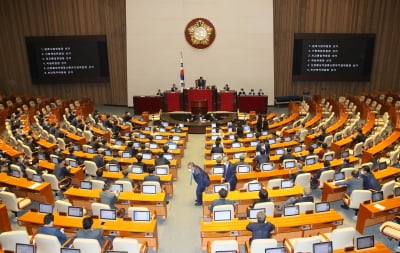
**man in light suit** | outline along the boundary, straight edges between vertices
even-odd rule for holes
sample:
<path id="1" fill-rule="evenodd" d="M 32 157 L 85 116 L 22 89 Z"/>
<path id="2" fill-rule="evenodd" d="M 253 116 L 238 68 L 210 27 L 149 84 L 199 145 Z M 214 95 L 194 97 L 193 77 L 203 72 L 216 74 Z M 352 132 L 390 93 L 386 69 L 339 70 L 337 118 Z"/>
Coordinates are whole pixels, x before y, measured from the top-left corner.
<path id="1" fill-rule="evenodd" d="M 232 191 L 235 190 L 236 184 L 237 184 L 236 169 L 235 165 L 229 162 L 229 157 L 227 156 L 226 155 L 223 159 L 224 169 L 223 176 L 221 179 L 221 183 L 229 183 L 231 192 Z"/>

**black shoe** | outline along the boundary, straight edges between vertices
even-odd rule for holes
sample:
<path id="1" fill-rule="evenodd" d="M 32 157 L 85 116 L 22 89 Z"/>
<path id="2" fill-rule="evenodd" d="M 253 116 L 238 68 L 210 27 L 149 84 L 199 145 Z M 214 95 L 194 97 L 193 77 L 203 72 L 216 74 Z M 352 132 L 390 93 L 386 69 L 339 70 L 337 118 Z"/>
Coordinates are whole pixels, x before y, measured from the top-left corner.
<path id="1" fill-rule="evenodd" d="M 350 208 L 346 205 L 343 205 L 342 203 L 341 208 L 348 210 Z"/>
<path id="2" fill-rule="evenodd" d="M 193 205 L 197 206 L 201 206 L 203 204 L 201 203 L 197 202 Z"/>

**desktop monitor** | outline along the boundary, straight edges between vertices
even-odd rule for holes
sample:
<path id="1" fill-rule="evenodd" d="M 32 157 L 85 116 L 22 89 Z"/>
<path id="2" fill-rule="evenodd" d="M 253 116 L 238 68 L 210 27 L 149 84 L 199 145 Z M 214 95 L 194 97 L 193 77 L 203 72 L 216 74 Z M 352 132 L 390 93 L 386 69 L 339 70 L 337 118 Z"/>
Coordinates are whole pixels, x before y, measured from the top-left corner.
<path id="1" fill-rule="evenodd" d="M 296 206 L 290 206 L 284 207 L 284 213 L 283 211 L 284 216 L 292 216 L 299 215 L 299 206 L 295 205 Z"/>
<path id="2" fill-rule="evenodd" d="M 173 141 L 179 141 L 181 139 L 180 136 L 174 135 L 172 138 Z"/>
<path id="3" fill-rule="evenodd" d="M 21 177 L 21 173 L 17 170 L 12 170 L 11 173 L 12 177 L 19 178 Z"/>
<path id="4" fill-rule="evenodd" d="M 277 149 L 275 151 L 276 156 L 277 155 L 283 155 L 285 153 L 285 149 L 281 148 Z"/>
<path id="5" fill-rule="evenodd" d="M 166 131 L 166 129 L 162 127 L 160 128 L 159 129 L 160 134 L 161 133 L 165 133 Z"/>
<path id="6" fill-rule="evenodd" d="M 119 165 L 117 164 L 108 164 L 108 171 L 111 172 L 119 172 Z"/>
<path id="7" fill-rule="evenodd" d="M 213 212 L 213 217 L 214 221 L 230 221 L 232 219 L 231 214 L 232 214 L 230 210 L 216 210 L 214 211 Z"/>
<path id="8" fill-rule="evenodd" d="M 229 189 L 228 184 L 217 184 L 215 185 L 214 186 L 214 193 L 217 193 L 223 188 L 228 191 L 229 191 Z"/>
<path id="9" fill-rule="evenodd" d="M 235 138 L 235 135 L 231 134 L 230 136 L 229 134 L 229 139 L 232 140 L 236 139 Z"/>
<path id="10" fill-rule="evenodd" d="M 147 194 L 156 194 L 156 185 L 142 185 L 142 193 Z"/>
<path id="11" fill-rule="evenodd" d="M 373 235 L 369 235 L 369 236 L 358 237 L 356 240 L 356 244 L 357 250 L 360 250 L 374 247 L 374 237 Z"/>
<path id="12" fill-rule="evenodd" d="M 387 168 L 387 163 L 385 162 L 379 162 L 378 165 L 379 170 L 382 170 Z"/>
<path id="13" fill-rule="evenodd" d="M 315 133 L 315 129 L 310 129 L 308 133 L 309 135 L 313 135 Z"/>
<path id="14" fill-rule="evenodd" d="M 168 147 L 170 150 L 174 150 L 178 149 L 178 145 L 175 143 L 170 143 L 169 142 Z"/>
<path id="15" fill-rule="evenodd" d="M 49 214 L 53 213 L 53 206 L 50 204 L 39 203 L 39 213 L 42 213 Z"/>
<path id="16" fill-rule="evenodd" d="M 131 153 L 126 151 L 124 152 L 122 152 L 122 158 L 131 158 Z"/>
<path id="17" fill-rule="evenodd" d="M 106 156 L 112 156 L 112 154 L 111 150 L 108 149 L 104 150 L 105 157 Z"/>
<path id="18" fill-rule="evenodd" d="M 182 123 L 180 123 L 177 125 L 181 128 L 185 127 L 184 126 L 184 124 Z"/>
<path id="19" fill-rule="evenodd" d="M 136 174 L 141 174 L 143 173 L 143 169 L 142 166 L 140 166 L 132 165 L 131 168 L 131 173 Z"/>
<path id="20" fill-rule="evenodd" d="M 212 174 L 218 174 L 222 175 L 224 171 L 224 167 L 222 166 L 215 166 L 217 167 L 213 167 L 212 170 Z"/>
<path id="21" fill-rule="evenodd" d="M 158 144 L 156 143 L 150 143 L 149 146 L 150 149 L 158 149 Z"/>
<path id="22" fill-rule="evenodd" d="M 220 136 L 218 135 L 212 135 L 211 138 L 211 140 L 215 140 Z"/>
<path id="23" fill-rule="evenodd" d="M 170 124 L 168 122 L 162 122 L 162 126 L 166 127 Z"/>
<path id="24" fill-rule="evenodd" d="M 163 155 L 165 159 L 169 160 L 169 161 L 173 160 L 173 155 L 169 153 L 167 154 L 165 154 Z"/>
<path id="25" fill-rule="evenodd" d="M 234 155 L 234 159 L 240 159 L 241 156 L 245 156 L 246 158 L 246 153 L 235 153 Z"/>
<path id="26" fill-rule="evenodd" d="M 45 153 L 38 153 L 38 160 L 47 160 L 46 157 Z"/>
<path id="27" fill-rule="evenodd" d="M 337 172 L 339 173 L 335 173 L 334 178 L 335 181 L 344 180 L 345 178 L 345 173 L 343 172 Z"/>
<path id="28" fill-rule="evenodd" d="M 218 131 L 218 129 L 214 127 L 211 129 L 211 133 L 217 133 Z"/>
<path id="29" fill-rule="evenodd" d="M 221 160 L 224 155 L 225 154 L 220 153 L 212 153 L 211 156 L 212 160 L 215 160 L 219 157 L 221 157 Z"/>
<path id="30" fill-rule="evenodd" d="M 318 143 L 312 143 L 310 146 L 315 149 L 318 148 Z"/>
<path id="31" fill-rule="evenodd" d="M 147 126 L 143 128 L 145 129 L 143 130 L 147 131 L 151 131 L 151 127 L 149 126 Z"/>
<path id="32" fill-rule="evenodd" d="M 80 253 L 80 249 L 74 248 L 61 248 L 60 251 L 60 253 Z"/>
<path id="33" fill-rule="evenodd" d="M 143 153 L 142 155 L 142 159 L 145 160 L 151 160 L 152 158 L 152 153 Z"/>
<path id="34" fill-rule="evenodd" d="M 94 148 L 90 147 L 91 148 L 87 148 L 87 153 L 92 154 L 96 153 L 95 152 Z"/>
<path id="35" fill-rule="evenodd" d="M 145 139 L 146 137 L 146 135 L 144 134 L 139 134 L 139 138 L 141 139 Z"/>
<path id="36" fill-rule="evenodd" d="M 155 135 L 154 138 L 156 140 L 162 140 L 163 138 L 163 136 L 161 135 Z"/>
<path id="37" fill-rule="evenodd" d="M 255 154 L 255 156 L 257 156 L 261 154 L 261 152 L 260 151 L 256 151 Z"/>
<path id="38" fill-rule="evenodd" d="M 372 202 L 377 202 L 383 200 L 383 191 L 379 191 L 377 192 L 372 192 L 371 197 Z"/>
<path id="39" fill-rule="evenodd" d="M 302 152 L 303 149 L 302 146 L 295 146 L 294 148 L 294 152 Z"/>
<path id="40" fill-rule="evenodd" d="M 318 213 L 330 211 L 330 203 L 328 202 L 321 202 L 319 203 L 315 203 L 315 212 Z"/>
<path id="41" fill-rule="evenodd" d="M 73 145 L 73 150 L 76 151 L 80 151 L 80 149 L 79 145 Z"/>
<path id="42" fill-rule="evenodd" d="M 133 147 L 138 148 L 140 147 L 140 142 L 133 142 Z"/>
<path id="43" fill-rule="evenodd" d="M 327 161 L 332 161 L 334 158 L 334 154 L 328 154 L 324 156 L 324 160 Z"/>
<path id="44" fill-rule="evenodd" d="M 395 187 L 394 190 L 394 194 L 396 197 L 400 196 L 400 187 Z"/>
<path id="45" fill-rule="evenodd" d="M 116 184 L 114 183 L 110 185 L 110 189 L 115 192 L 122 192 L 123 190 L 123 184 Z"/>
<path id="46" fill-rule="evenodd" d="M 16 248 L 15 252 L 18 253 L 35 253 L 35 246 L 31 244 L 16 243 Z"/>
<path id="47" fill-rule="evenodd" d="M 257 146 L 259 143 L 258 141 L 251 141 L 250 144 L 251 147 Z"/>
<path id="48" fill-rule="evenodd" d="M 291 136 L 287 136 L 284 138 L 284 142 L 289 142 L 293 139 L 292 138 Z"/>
<path id="49" fill-rule="evenodd" d="M 115 143 L 116 146 L 119 146 L 123 145 L 123 141 L 121 140 L 116 140 Z"/>
<path id="50" fill-rule="evenodd" d="M 265 249 L 265 253 L 286 253 L 286 249 L 283 247 L 277 247 L 275 248 L 267 248 Z"/>
<path id="51" fill-rule="evenodd" d="M 78 162 L 76 160 L 72 159 L 73 160 L 69 160 L 69 166 L 74 167 L 72 168 L 77 168 L 78 166 Z"/>
<path id="52" fill-rule="evenodd" d="M 77 131 L 76 135 L 80 137 L 84 136 L 83 135 L 83 132 L 79 131 Z"/>
<path id="53" fill-rule="evenodd" d="M 271 144 L 275 144 L 276 143 L 276 139 L 271 138 L 271 139 L 268 140 L 268 142 L 271 146 Z"/>
<path id="54" fill-rule="evenodd" d="M 274 169 L 274 164 L 272 163 L 265 163 L 261 164 L 261 170 L 264 171 L 270 171 Z"/>
<path id="55" fill-rule="evenodd" d="M 250 165 L 238 165 L 237 168 L 237 173 L 250 173 Z"/>
<path id="56" fill-rule="evenodd" d="M 316 164 L 317 162 L 317 158 L 315 157 L 310 157 L 305 159 L 305 164 L 306 166 Z"/>
<path id="57" fill-rule="evenodd" d="M 351 155 L 350 154 L 349 150 L 346 150 L 341 153 L 341 158 L 347 158 Z"/>
<path id="58" fill-rule="evenodd" d="M 268 135 L 268 131 L 262 131 L 261 134 L 261 136 L 267 136 Z"/>
<path id="59" fill-rule="evenodd" d="M 284 168 L 288 169 L 295 168 L 296 166 L 296 162 L 294 161 L 286 161 L 284 164 Z"/>
<path id="60" fill-rule="evenodd" d="M 100 209 L 100 219 L 107 220 L 116 220 L 117 216 L 116 214 L 116 210 L 108 209 Z"/>
<path id="61" fill-rule="evenodd" d="M 257 213 L 261 211 L 264 212 L 265 212 L 265 208 L 251 208 L 253 209 L 249 209 L 249 219 L 257 219 Z"/>
<path id="62" fill-rule="evenodd" d="M 336 137 L 336 140 L 334 141 L 338 141 L 342 140 L 342 136 L 343 138 L 342 134 L 338 134 Z"/>
<path id="63" fill-rule="evenodd" d="M 248 138 L 253 138 L 254 136 L 254 134 L 252 133 L 247 133 L 246 136 Z"/>
<path id="64" fill-rule="evenodd" d="M 217 126 L 216 123 L 212 123 L 211 126 L 214 130 Z"/>
<path id="65" fill-rule="evenodd" d="M 168 175 L 168 167 L 164 166 L 156 166 L 155 169 L 156 175 Z"/>
<path id="66" fill-rule="evenodd" d="M 281 183 L 281 189 L 289 188 L 293 188 L 294 184 L 292 180 L 282 180 Z"/>
<path id="67" fill-rule="evenodd" d="M 235 143 L 232 143 L 231 148 L 240 148 L 241 147 L 241 143 L 237 142 L 233 142 Z"/>
<path id="68" fill-rule="evenodd" d="M 332 253 L 333 251 L 332 241 L 328 241 L 326 242 L 314 243 L 313 246 L 313 253 Z"/>
<path id="69" fill-rule="evenodd" d="M 32 177 L 32 181 L 39 183 L 42 183 L 43 181 L 41 175 L 35 174 L 33 174 Z"/>
<path id="70" fill-rule="evenodd" d="M 247 189 L 249 192 L 260 191 L 262 187 L 262 184 L 259 182 L 249 182 L 247 186 Z"/>
<path id="71" fill-rule="evenodd" d="M 246 125 L 244 127 L 243 125 L 243 130 L 246 131 L 250 131 L 250 129 L 251 131 L 250 126 Z"/>
<path id="72" fill-rule="evenodd" d="M 55 164 L 58 164 L 59 163 L 58 158 L 59 157 L 53 156 L 51 158 L 51 162 Z"/>
<path id="73" fill-rule="evenodd" d="M 129 137 L 131 133 L 129 132 L 125 132 L 124 135 L 125 137 Z"/>
<path id="74" fill-rule="evenodd" d="M 75 217 L 83 217 L 83 208 L 81 207 L 72 206 L 68 206 L 68 216 Z"/>
<path id="75" fill-rule="evenodd" d="M 82 189 L 86 189 L 91 190 L 92 188 L 92 182 L 88 181 L 81 181 L 80 184 L 80 188 Z"/>
<path id="76" fill-rule="evenodd" d="M 149 222 L 151 217 L 150 212 L 151 211 L 135 211 L 137 210 L 133 211 L 133 216 L 132 216 L 134 221 Z"/>

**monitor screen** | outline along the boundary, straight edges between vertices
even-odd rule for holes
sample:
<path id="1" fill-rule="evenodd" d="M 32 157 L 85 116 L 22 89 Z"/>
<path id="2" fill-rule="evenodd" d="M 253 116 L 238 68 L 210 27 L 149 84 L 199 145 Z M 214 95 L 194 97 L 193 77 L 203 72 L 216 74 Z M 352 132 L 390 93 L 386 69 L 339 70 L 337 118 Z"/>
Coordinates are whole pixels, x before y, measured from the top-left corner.
<path id="1" fill-rule="evenodd" d="M 72 159 L 73 160 L 69 160 L 69 166 L 74 167 L 72 168 L 77 168 L 78 166 L 78 162 L 76 160 Z"/>
<path id="2" fill-rule="evenodd" d="M 45 153 L 38 153 L 38 160 L 46 160 L 46 156 Z"/>
<path id="3" fill-rule="evenodd" d="M 229 191 L 228 185 L 226 184 L 216 184 L 218 185 L 214 185 L 214 193 L 217 193 L 223 188 L 228 191 Z"/>
<path id="4" fill-rule="evenodd" d="M 315 212 L 317 213 L 330 211 L 330 203 L 328 202 L 322 202 L 320 203 L 315 203 Z"/>
<path id="5" fill-rule="evenodd" d="M 156 186 L 154 185 L 143 185 L 142 188 L 142 193 L 147 194 L 156 194 Z"/>
<path id="6" fill-rule="evenodd" d="M 286 253 L 286 251 L 284 247 L 277 247 L 275 248 L 267 248 L 265 249 L 265 253 Z"/>
<path id="7" fill-rule="evenodd" d="M 265 212 L 265 208 L 251 208 L 253 209 L 249 209 L 249 219 L 257 219 L 257 213 L 261 211 Z"/>
<path id="8" fill-rule="evenodd" d="M 284 216 L 292 216 L 299 215 L 299 206 L 287 206 L 289 207 L 284 207 Z"/>
<path id="9" fill-rule="evenodd" d="M 368 236 L 358 237 L 356 241 L 357 250 L 360 250 L 368 248 L 374 247 L 374 237 L 375 236 L 372 235 Z"/>
<path id="10" fill-rule="evenodd" d="M 348 158 L 350 154 L 349 151 L 350 150 L 346 150 L 341 153 L 341 158 Z"/>
<path id="11" fill-rule="evenodd" d="M 119 165 L 117 164 L 108 164 L 108 168 L 109 172 L 119 172 Z"/>
<path id="12" fill-rule="evenodd" d="M 302 146 L 295 146 L 294 148 L 294 152 L 301 152 L 303 150 Z"/>
<path id="13" fill-rule="evenodd" d="M 379 162 L 378 166 L 379 170 L 382 170 L 387 168 L 387 163 L 385 162 Z"/>
<path id="14" fill-rule="evenodd" d="M 86 189 L 91 190 L 92 188 L 92 182 L 88 181 L 81 181 L 80 184 L 80 188 L 82 189 Z"/>
<path id="15" fill-rule="evenodd" d="M 112 154 L 111 150 L 107 149 L 105 151 L 104 149 L 105 156 L 112 156 Z"/>
<path id="16" fill-rule="evenodd" d="M 147 126 L 143 128 L 145 129 L 143 130 L 147 131 L 151 131 L 151 127 L 149 126 Z"/>
<path id="17" fill-rule="evenodd" d="M 159 132 L 161 133 L 165 133 L 166 131 L 166 129 L 164 128 L 159 128 Z"/>
<path id="18" fill-rule="evenodd" d="M 11 173 L 12 177 L 20 178 L 21 177 L 21 173 L 17 170 L 12 170 Z"/>
<path id="19" fill-rule="evenodd" d="M 334 157 L 334 154 L 328 154 L 324 155 L 324 161 L 332 161 Z"/>
<path id="20" fill-rule="evenodd" d="M 55 164 L 58 164 L 58 157 L 52 156 L 51 158 L 51 162 Z"/>
<path id="21" fill-rule="evenodd" d="M 250 192 L 256 191 L 260 191 L 262 187 L 262 184 L 259 182 L 252 182 L 248 183 L 247 191 L 248 190 Z"/>
<path id="22" fill-rule="evenodd" d="M 335 181 L 342 180 L 346 179 L 345 178 L 345 173 L 343 172 L 337 172 L 339 173 L 335 173 L 334 178 Z"/>
<path id="23" fill-rule="evenodd" d="M 213 212 L 213 217 L 214 221 L 230 221 L 232 219 L 231 215 L 231 211 L 229 210 L 216 210 L 214 211 Z"/>
<path id="24" fill-rule="evenodd" d="M 138 148 L 140 147 L 140 142 L 133 142 L 133 147 Z"/>
<path id="25" fill-rule="evenodd" d="M 150 211 L 133 211 L 133 220 L 136 221 L 140 221 L 149 222 L 150 220 Z"/>
<path id="26" fill-rule="evenodd" d="M 178 149 L 178 145 L 175 143 L 170 143 L 169 142 L 168 147 L 170 150 L 174 150 Z"/>
<path id="27" fill-rule="evenodd" d="M 281 148 L 277 149 L 275 151 L 276 156 L 277 155 L 283 155 L 285 153 L 285 149 Z"/>
<path id="28" fill-rule="evenodd" d="M 142 139 L 146 138 L 146 135 L 144 134 L 139 134 L 139 138 Z"/>
<path id="29" fill-rule="evenodd" d="M 214 127 L 211 129 L 211 133 L 217 133 L 218 129 Z"/>
<path id="30" fill-rule="evenodd" d="M 261 134 L 263 136 L 267 136 L 268 135 L 268 131 L 262 131 Z"/>
<path id="31" fill-rule="evenodd" d="M 237 142 L 233 142 L 235 143 L 232 143 L 231 148 L 240 148 L 241 147 L 241 143 Z"/>
<path id="32" fill-rule="evenodd" d="M 42 183 L 43 181 L 41 175 L 35 174 L 33 174 L 32 177 L 32 181 L 39 183 Z"/>
<path id="33" fill-rule="evenodd" d="M 150 143 L 149 146 L 150 149 L 157 149 L 158 148 L 158 144 L 156 143 Z"/>
<path id="34" fill-rule="evenodd" d="M 170 161 L 173 160 L 173 155 L 168 153 L 169 154 L 165 153 L 164 154 L 163 156 L 165 156 L 163 157 Z"/>
<path id="35" fill-rule="evenodd" d="M 260 143 L 257 141 L 251 141 L 250 143 L 250 147 L 251 145 L 253 147 L 258 145 Z"/>
<path id="36" fill-rule="evenodd" d="M 100 219 L 111 220 L 116 220 L 117 216 L 116 214 L 116 210 L 108 209 L 100 209 Z"/>
<path id="37" fill-rule="evenodd" d="M 224 171 L 224 167 L 222 166 L 215 166 L 217 167 L 213 167 L 212 170 L 212 174 L 220 174 L 222 175 Z"/>
<path id="38" fill-rule="evenodd" d="M 174 135 L 172 138 L 173 141 L 179 141 L 180 140 L 180 136 Z"/>
<path id="39" fill-rule="evenodd" d="M 286 161 L 284 165 L 284 166 L 286 169 L 295 168 L 296 164 L 296 162 L 294 161 Z"/>
<path id="40" fill-rule="evenodd" d="M 18 253 L 35 253 L 35 246 L 30 244 L 28 244 L 16 243 L 16 248 L 15 252 Z"/>
<path id="41" fill-rule="evenodd" d="M 235 138 L 235 135 L 231 134 L 230 136 L 229 134 L 229 139 L 232 140 L 236 139 Z"/>
<path id="42" fill-rule="evenodd" d="M 50 204 L 39 203 L 39 213 L 44 213 L 49 214 L 53 213 L 53 206 Z"/>
<path id="43" fill-rule="evenodd" d="M 246 158 L 246 153 L 235 153 L 234 155 L 234 159 L 240 159 L 241 156 L 245 156 Z"/>
<path id="44" fill-rule="evenodd" d="M 163 138 L 163 136 L 161 135 L 155 135 L 154 138 L 156 140 L 162 140 Z"/>
<path id="45" fill-rule="evenodd" d="M 290 142 L 292 140 L 291 136 L 287 136 L 284 138 L 284 142 Z"/>
<path id="46" fill-rule="evenodd" d="M 394 194 L 396 197 L 400 196 L 400 187 L 395 187 L 394 190 Z"/>
<path id="47" fill-rule="evenodd" d="M 211 138 L 211 140 L 215 140 L 220 136 L 218 135 L 212 135 Z"/>
<path id="48" fill-rule="evenodd" d="M 162 122 L 162 126 L 166 127 L 170 124 L 168 122 Z"/>
<path id="49" fill-rule="evenodd" d="M 316 164 L 317 160 L 315 157 L 310 157 L 312 158 L 306 158 L 305 161 L 306 166 L 307 165 L 311 165 Z"/>
<path id="50" fill-rule="evenodd" d="M 152 154 L 150 153 L 143 153 L 142 156 L 143 160 L 151 160 L 152 158 Z"/>
<path id="51" fill-rule="evenodd" d="M 158 175 L 168 175 L 168 168 L 163 166 L 156 166 L 155 171 L 157 176 Z"/>
<path id="52" fill-rule="evenodd" d="M 261 170 L 264 171 L 270 171 L 274 169 L 274 164 L 272 163 L 263 163 L 261 166 Z"/>
<path id="53" fill-rule="evenodd" d="M 250 165 L 238 165 L 237 169 L 237 173 L 250 173 Z"/>
<path id="54" fill-rule="evenodd" d="M 219 157 L 221 157 L 222 160 L 223 154 L 221 153 L 212 153 L 211 156 L 212 156 L 212 160 L 215 160 Z"/>
<path id="55" fill-rule="evenodd" d="M 247 133 L 246 136 L 248 138 L 253 138 L 254 136 L 254 134 L 252 133 Z"/>
<path id="56" fill-rule="evenodd" d="M 110 189 L 115 192 L 122 192 L 123 190 L 123 184 L 114 184 L 116 183 L 110 185 Z"/>
<path id="57" fill-rule="evenodd" d="M 333 252 L 332 241 L 328 241 L 326 242 L 314 243 L 313 246 L 313 253 L 331 253 Z"/>
<path id="58" fill-rule="evenodd" d="M 60 251 L 60 253 L 80 253 L 80 249 L 74 248 L 61 248 Z"/>
<path id="59" fill-rule="evenodd" d="M 318 148 L 318 143 L 312 143 L 310 146 L 315 149 Z"/>
<path id="60" fill-rule="evenodd" d="M 73 145 L 74 152 L 75 151 L 80 151 L 80 149 L 79 145 Z"/>
<path id="61" fill-rule="evenodd" d="M 268 140 L 268 143 L 271 144 L 275 144 L 276 143 L 276 139 L 272 139 L 272 138 Z"/>
<path id="62" fill-rule="evenodd" d="M 281 188 L 283 189 L 288 188 L 292 188 L 294 185 L 292 180 L 282 180 L 281 183 Z"/>
<path id="63" fill-rule="evenodd" d="M 122 152 L 122 158 L 131 158 L 131 153 L 129 152 Z"/>
<path id="64" fill-rule="evenodd" d="M 243 125 L 243 130 L 246 131 L 250 131 L 250 126 L 246 125 L 244 127 Z"/>
<path id="65" fill-rule="evenodd" d="M 129 132 L 125 132 L 124 135 L 125 137 L 129 137 L 131 133 Z"/>
<path id="66" fill-rule="evenodd" d="M 377 192 L 372 192 L 371 197 L 372 202 L 375 202 L 383 200 L 383 191 L 379 191 Z"/>
<path id="67" fill-rule="evenodd" d="M 79 131 L 77 131 L 76 134 L 77 136 L 82 137 L 83 136 L 83 132 Z"/>
<path id="68" fill-rule="evenodd" d="M 94 148 L 90 147 L 91 148 L 87 148 L 87 153 L 92 154 L 94 154 L 95 151 Z"/>
<path id="69" fill-rule="evenodd" d="M 131 167 L 131 172 L 134 174 L 142 174 L 143 172 L 143 168 L 141 166 L 137 166 L 133 165 Z"/>
<path id="70" fill-rule="evenodd" d="M 68 206 L 68 216 L 77 217 L 83 217 L 83 209 L 82 207 Z"/>

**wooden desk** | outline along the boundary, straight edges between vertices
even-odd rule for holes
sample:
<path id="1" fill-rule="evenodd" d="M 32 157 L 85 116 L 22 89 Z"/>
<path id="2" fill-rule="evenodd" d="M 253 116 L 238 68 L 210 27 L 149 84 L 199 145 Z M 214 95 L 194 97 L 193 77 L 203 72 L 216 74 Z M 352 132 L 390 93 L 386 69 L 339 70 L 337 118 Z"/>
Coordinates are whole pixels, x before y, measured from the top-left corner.
<path id="1" fill-rule="evenodd" d="M 118 207 L 122 207 L 127 210 L 130 206 L 143 206 L 147 207 L 152 211 L 156 211 L 157 215 L 165 219 L 167 218 L 167 207 L 166 198 L 167 196 L 165 192 L 161 192 L 156 194 L 146 194 L 130 192 L 121 192 L 118 197 L 120 202 L 115 205 Z M 91 202 L 100 202 L 100 194 L 101 190 L 99 189 L 86 190 L 72 187 L 63 193 L 70 201 L 73 205 L 78 206 L 84 206 L 87 210 L 91 210 Z"/>
<path id="2" fill-rule="evenodd" d="M 52 190 L 50 184 L 46 182 L 40 183 L 36 183 L 25 178 L 17 178 L 9 176 L 5 173 L 0 173 L 0 185 L 9 187 L 11 191 L 15 193 L 17 196 L 30 198 L 32 201 L 36 201 L 44 203 L 54 204 L 54 199 Z"/>
<path id="3" fill-rule="evenodd" d="M 78 145 L 82 145 L 86 144 L 86 138 L 83 136 L 79 136 L 66 130 L 67 129 L 61 129 L 61 130 L 66 136 L 68 138 L 75 143 L 80 144 Z"/>
<path id="4" fill-rule="evenodd" d="M 318 162 L 315 164 L 311 165 L 307 165 L 303 167 L 303 171 L 307 172 L 314 173 L 320 169 L 324 167 L 323 162 Z M 336 159 L 333 159 L 330 163 L 330 168 L 333 168 L 341 166 L 343 164 L 343 160 L 340 158 Z M 350 164 L 360 161 L 358 160 L 360 159 L 354 156 L 349 156 L 349 160 Z"/>
<path id="5" fill-rule="evenodd" d="M 110 137 L 111 139 L 110 133 L 109 131 L 105 131 L 101 129 L 91 126 L 90 129 L 95 135 L 100 136 L 107 139 L 108 141 L 109 143 L 110 141 Z"/>
<path id="6" fill-rule="evenodd" d="M 78 186 L 80 185 L 80 181 L 84 180 L 85 176 L 84 177 L 83 167 L 80 167 L 80 166 L 76 168 L 71 167 L 69 174 L 69 177 L 70 175 L 72 179 L 72 183 L 74 186 Z M 53 173 L 54 170 L 56 165 L 46 160 L 40 160 L 38 166 L 49 171 L 49 172 Z"/>
<path id="7" fill-rule="evenodd" d="M 11 227 L 7 210 L 6 206 L 4 204 L 0 204 L 0 233 L 1 233 L 13 230 L 11 228 Z"/>
<path id="8" fill-rule="evenodd" d="M 351 252 L 374 253 L 391 253 L 392 251 L 392 250 L 388 248 L 381 242 L 375 242 L 375 247 L 368 249 L 359 250 L 355 249 L 352 251 L 346 251 L 343 249 L 334 250 L 333 253 L 347 253 Z"/>
<path id="9" fill-rule="evenodd" d="M 37 144 L 48 150 L 48 151 L 52 151 L 57 145 L 57 144 L 49 142 L 48 141 L 44 139 L 39 139 L 41 140 L 37 141 Z"/>
<path id="10" fill-rule="evenodd" d="M 19 155 L 23 154 L 23 152 L 17 150 L 12 146 L 8 144 L 2 139 L 0 139 L 0 151 L 1 149 L 4 153 L 12 158 L 13 158 Z"/>
<path id="11" fill-rule="evenodd" d="M 393 220 L 396 213 L 398 213 L 400 205 L 400 197 L 396 197 L 389 199 L 385 199 L 381 201 L 373 203 L 367 204 L 361 203 L 359 209 L 358 213 L 358 217 L 356 225 L 356 230 L 363 235 L 365 227 L 374 225 L 382 223 L 389 220 Z M 375 207 L 376 204 L 378 204 L 385 207 L 385 209 L 381 210 Z"/>
<path id="12" fill-rule="evenodd" d="M 148 222 L 125 221 L 119 217 L 114 221 L 107 221 L 102 225 L 103 220 L 94 218 L 93 228 L 101 228 L 105 230 L 104 235 L 108 235 L 122 237 L 128 237 L 136 239 L 140 242 L 147 241 L 149 247 L 156 251 L 158 250 L 158 243 L 157 220 L 155 219 Z M 19 225 L 26 227 L 28 234 L 33 235 L 37 230 L 37 229 L 43 226 L 43 219 L 45 214 L 29 211 L 18 218 Z M 83 218 L 64 216 L 60 216 L 58 213 L 54 213 L 54 227 L 64 228 L 66 233 L 70 236 L 75 234 L 76 229 L 82 228 L 82 222 Z"/>
<path id="13" fill-rule="evenodd" d="M 228 199 L 237 202 L 237 216 L 247 216 L 247 207 L 253 204 L 254 200 L 259 198 L 259 192 L 241 192 L 237 190 L 235 191 L 230 191 L 226 199 Z M 267 189 L 269 198 L 274 204 L 278 204 L 282 202 L 292 196 L 297 197 L 303 194 L 303 187 L 298 185 L 292 188 L 282 189 Z M 203 192 L 203 217 L 211 217 L 208 207 L 211 205 L 212 201 L 218 199 L 219 197 L 218 193 L 211 193 Z"/>
<path id="14" fill-rule="evenodd" d="M 267 221 L 268 221 L 275 225 L 275 233 L 270 237 L 282 242 L 284 238 L 289 238 L 306 237 L 316 235 L 320 232 L 330 232 L 343 222 L 343 217 L 335 210 L 331 209 L 329 212 L 308 214 L 301 213 L 301 215 L 289 217 L 267 217 Z M 209 222 L 202 220 L 200 224 L 200 228 L 202 244 L 202 249 L 205 250 L 209 241 L 225 239 L 234 239 L 238 241 L 239 245 L 244 245 L 247 240 L 251 237 L 251 232 L 246 230 L 246 226 L 251 222 L 248 219 L 242 220 L 235 218 L 231 221 L 227 222 Z"/>
<path id="15" fill-rule="evenodd" d="M 390 146 L 400 138 L 400 131 L 396 130 L 389 136 L 378 144 L 367 150 L 364 150 L 363 153 L 362 159 L 362 163 L 365 163 L 371 161 L 377 155 L 381 152 L 383 151 Z"/>

